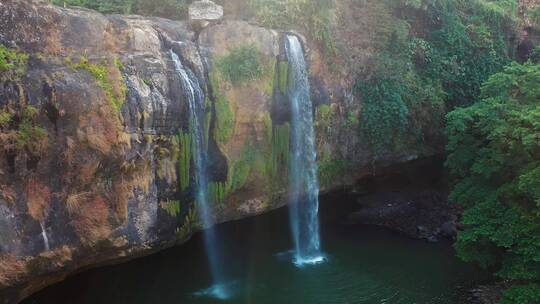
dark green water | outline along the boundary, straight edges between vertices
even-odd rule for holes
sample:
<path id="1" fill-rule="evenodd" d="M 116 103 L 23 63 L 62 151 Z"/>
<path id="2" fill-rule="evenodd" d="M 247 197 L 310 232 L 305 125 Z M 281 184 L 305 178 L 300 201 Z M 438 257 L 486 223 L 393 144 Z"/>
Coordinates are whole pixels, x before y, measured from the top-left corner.
<path id="1" fill-rule="evenodd" d="M 224 271 L 229 277 L 229 288 L 234 291 L 234 296 L 226 301 L 201 295 L 211 282 L 201 234 L 196 235 L 187 244 L 124 264 L 91 270 L 75 276 L 61 283 L 44 290 L 24 303 L 84 304 L 117 303 L 135 304 L 234 303 L 271 304 L 293 303 L 334 304 L 348 303 L 383 304 L 411 304 L 415 303 L 458 304 L 460 295 L 476 281 L 486 279 L 479 270 L 456 259 L 450 243 L 432 244 L 411 239 L 377 227 L 358 225 L 345 225 L 344 217 L 351 205 L 342 198 L 323 199 L 321 227 L 322 247 L 329 259 L 323 264 L 298 268 L 290 262 L 287 252 L 292 246 L 289 236 L 287 209 L 283 209 L 258 217 L 221 225 L 217 229 L 225 261 Z"/>

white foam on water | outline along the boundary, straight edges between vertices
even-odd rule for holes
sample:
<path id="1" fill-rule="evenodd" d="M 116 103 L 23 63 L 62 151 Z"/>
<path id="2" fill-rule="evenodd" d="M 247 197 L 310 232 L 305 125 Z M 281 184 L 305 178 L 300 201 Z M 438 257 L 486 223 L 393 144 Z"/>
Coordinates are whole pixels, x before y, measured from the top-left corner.
<path id="1" fill-rule="evenodd" d="M 207 288 L 198 291 L 193 293 L 194 296 L 201 297 L 205 297 L 212 298 L 220 300 L 226 300 L 231 298 L 234 294 L 235 287 L 239 284 L 236 280 L 231 282 L 215 284 Z"/>

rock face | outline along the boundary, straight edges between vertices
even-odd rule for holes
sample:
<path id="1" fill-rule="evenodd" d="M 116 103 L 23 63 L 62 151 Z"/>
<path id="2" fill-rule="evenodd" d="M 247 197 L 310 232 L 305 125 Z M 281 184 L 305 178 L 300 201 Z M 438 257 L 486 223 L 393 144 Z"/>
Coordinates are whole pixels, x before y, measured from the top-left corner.
<path id="1" fill-rule="evenodd" d="M 0 44 L 28 55 L 26 70 L 20 77 L 0 78 L 0 110 L 11 119 L 0 127 L 0 303 L 12 303 L 82 268 L 134 257 L 184 242 L 199 228 L 191 190 L 194 179 L 188 149 L 189 120 L 184 89 L 171 59 L 171 52 L 176 53 L 202 84 L 210 110 L 206 122 L 211 178 L 209 191 L 215 205 L 215 223 L 258 214 L 286 204 L 289 115 L 286 94 L 288 68 L 283 48 L 284 33 L 238 21 L 213 22 L 221 19 L 222 9 L 208 1 L 195 1 L 190 10 L 191 21 L 213 21 L 199 33 L 200 26 L 165 19 L 115 15 L 105 16 L 90 10 L 60 8 L 41 1 L 4 0 L 0 4 Z M 370 172 L 373 164 L 370 152 L 347 118 L 349 112 L 356 110 L 350 84 L 334 78 L 317 47 L 304 39 L 314 104 L 330 108 L 330 116 L 317 115 L 316 127 L 323 189 L 329 190 L 353 183 L 357 178 Z M 247 48 L 255 53 L 259 64 L 255 78 L 249 81 L 236 83 L 228 78 L 224 64 L 229 56 Z M 380 159 L 384 163 L 395 163 L 438 152 L 443 148 L 438 144 L 433 147 L 416 147 L 397 153 L 389 153 Z M 329 155 L 340 155 L 340 160 L 329 159 Z"/>
<path id="2" fill-rule="evenodd" d="M 223 7 L 209 0 L 194 1 L 189 7 L 188 12 L 190 21 L 195 27 L 202 28 L 207 27 L 210 23 L 214 23 L 221 20 L 223 17 Z"/>

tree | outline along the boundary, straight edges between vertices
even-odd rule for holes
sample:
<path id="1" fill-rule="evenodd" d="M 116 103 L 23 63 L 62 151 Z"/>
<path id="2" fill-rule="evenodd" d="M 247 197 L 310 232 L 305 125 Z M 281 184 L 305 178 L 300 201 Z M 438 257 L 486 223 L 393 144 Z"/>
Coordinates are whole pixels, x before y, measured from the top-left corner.
<path id="1" fill-rule="evenodd" d="M 459 233 L 456 248 L 459 256 L 466 261 L 475 261 L 494 271 L 497 276 L 510 282 L 512 286 L 504 294 L 503 304 L 527 304 L 540 303 L 540 65 L 529 62 L 523 65 L 512 63 L 501 72 L 493 75 L 482 87 L 482 100 L 466 108 L 458 108 L 447 115 L 448 150 L 449 154 L 447 164 L 451 172 L 457 179 L 451 195 L 452 200 L 461 204 L 465 209 L 462 222 L 465 226 L 465 230 Z"/>

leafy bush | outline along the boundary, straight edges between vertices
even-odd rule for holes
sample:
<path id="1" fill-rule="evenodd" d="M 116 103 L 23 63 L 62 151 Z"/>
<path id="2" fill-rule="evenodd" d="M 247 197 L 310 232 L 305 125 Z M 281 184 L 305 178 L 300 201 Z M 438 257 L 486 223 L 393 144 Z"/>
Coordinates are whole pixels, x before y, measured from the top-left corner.
<path id="1" fill-rule="evenodd" d="M 260 61 L 260 55 L 257 49 L 254 45 L 244 45 L 231 51 L 230 54 L 217 60 L 217 66 L 224 79 L 234 85 L 258 79 L 263 75 L 263 68 Z"/>
<path id="2" fill-rule="evenodd" d="M 481 85 L 490 75 L 501 70 L 509 61 L 509 52 L 510 46 L 506 44 L 507 39 L 505 34 L 511 34 L 514 24 L 513 7 L 510 3 L 516 1 L 500 1 L 492 2 L 479 0 L 473 1 L 445 0 L 447 1 L 433 1 L 429 7 L 430 17 L 438 28 L 430 34 L 429 40 L 434 50 L 432 64 L 427 67 L 425 73 L 431 77 L 441 79 L 444 88 L 448 95 L 447 102 L 450 106 L 468 105 L 477 100 Z"/>
<path id="3" fill-rule="evenodd" d="M 506 292 L 504 303 L 538 303 L 540 276 L 540 145 L 539 137 L 540 129 L 540 65 L 529 63 L 522 65 L 512 63 L 501 72 L 492 76 L 482 87 L 482 100 L 467 108 L 459 108 L 448 114 L 448 155 L 447 165 L 454 176 L 458 178 L 451 195 L 452 200 L 460 203 L 465 209 L 462 221 L 466 228 L 459 233 L 456 248 L 460 257 L 467 261 L 475 261 L 486 267 L 496 270 L 496 274 L 500 277 L 519 284 L 530 283 L 524 286 L 517 285 Z"/>
<path id="4" fill-rule="evenodd" d="M 406 130 L 408 123 L 409 110 L 403 99 L 404 89 L 406 89 L 402 84 L 397 81 L 388 79 L 379 79 L 375 78 L 365 82 L 358 82 L 355 89 L 361 93 L 364 104 L 362 112 L 360 116 L 360 129 L 367 139 L 375 152 L 381 152 L 388 148 L 393 146 L 396 137 L 401 137 Z"/>

